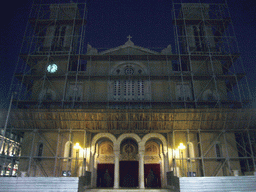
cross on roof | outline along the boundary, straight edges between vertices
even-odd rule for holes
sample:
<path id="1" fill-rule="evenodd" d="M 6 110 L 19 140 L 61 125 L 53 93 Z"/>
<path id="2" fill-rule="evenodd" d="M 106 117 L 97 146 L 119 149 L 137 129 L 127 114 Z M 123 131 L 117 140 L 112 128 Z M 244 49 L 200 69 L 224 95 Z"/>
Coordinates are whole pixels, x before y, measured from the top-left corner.
<path id="1" fill-rule="evenodd" d="M 130 35 L 127 37 L 129 41 L 130 41 L 132 37 Z"/>

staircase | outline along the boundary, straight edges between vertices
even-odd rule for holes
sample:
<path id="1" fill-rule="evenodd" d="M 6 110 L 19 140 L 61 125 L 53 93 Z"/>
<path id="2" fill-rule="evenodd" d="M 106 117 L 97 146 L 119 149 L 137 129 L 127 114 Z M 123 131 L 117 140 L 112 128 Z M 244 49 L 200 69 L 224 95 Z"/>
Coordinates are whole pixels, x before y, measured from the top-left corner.
<path id="1" fill-rule="evenodd" d="M 84 191 L 86 192 L 171 192 L 171 190 L 167 189 L 137 189 L 133 188 L 135 189 L 88 189 Z"/>
<path id="2" fill-rule="evenodd" d="M 50 192 L 48 191 L 55 192 L 76 192 L 78 191 L 79 183 L 79 178 L 77 177 L 1 177 L 0 180 L 0 191 L 7 192 Z"/>
<path id="3" fill-rule="evenodd" d="M 250 192 L 255 192 L 256 190 L 256 176 L 226 176 L 224 177 L 183 177 L 179 178 L 180 186 L 180 192 L 239 192 L 243 191 Z"/>

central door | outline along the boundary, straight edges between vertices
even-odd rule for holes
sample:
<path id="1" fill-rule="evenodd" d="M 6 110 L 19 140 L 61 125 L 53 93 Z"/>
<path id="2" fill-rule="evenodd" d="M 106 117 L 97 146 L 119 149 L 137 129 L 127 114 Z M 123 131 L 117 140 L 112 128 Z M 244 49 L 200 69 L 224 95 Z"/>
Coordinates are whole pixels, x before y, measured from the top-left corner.
<path id="1" fill-rule="evenodd" d="M 138 187 L 138 161 L 120 161 L 120 187 L 125 187 L 129 188 Z"/>

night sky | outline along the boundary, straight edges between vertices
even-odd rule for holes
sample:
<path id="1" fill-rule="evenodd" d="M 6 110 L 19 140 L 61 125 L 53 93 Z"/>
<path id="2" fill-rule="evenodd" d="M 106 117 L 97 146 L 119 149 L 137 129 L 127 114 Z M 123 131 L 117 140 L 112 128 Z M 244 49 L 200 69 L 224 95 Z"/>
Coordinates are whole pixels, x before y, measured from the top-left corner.
<path id="1" fill-rule="evenodd" d="M 171 44 L 174 51 L 174 36 L 171 11 L 171 0 L 88 0 L 88 22 L 86 28 L 86 34 L 85 45 L 89 42 L 93 47 L 100 48 L 112 48 L 124 44 L 127 40 L 128 35 L 132 36 L 132 40 L 136 45 L 149 48 L 154 47 L 164 48 Z M 0 64 L 1 68 L 0 75 L 0 107 L 8 107 L 8 100 L 6 99 L 10 83 L 17 61 L 19 52 L 28 18 L 30 8 L 32 4 L 32 0 L 23 0 L 21 1 L 5 1 L 4 6 L 0 7 L 1 20 L 0 41 L 1 49 Z M 239 1 L 237 0 L 229 0 L 228 3 L 232 18 L 239 47 L 247 75 L 250 88 L 253 96 L 253 101 L 256 96 L 255 86 L 256 78 L 256 66 L 255 68 L 256 59 L 256 1 L 248 0 Z M 252 107 L 256 107 L 254 103 Z"/>

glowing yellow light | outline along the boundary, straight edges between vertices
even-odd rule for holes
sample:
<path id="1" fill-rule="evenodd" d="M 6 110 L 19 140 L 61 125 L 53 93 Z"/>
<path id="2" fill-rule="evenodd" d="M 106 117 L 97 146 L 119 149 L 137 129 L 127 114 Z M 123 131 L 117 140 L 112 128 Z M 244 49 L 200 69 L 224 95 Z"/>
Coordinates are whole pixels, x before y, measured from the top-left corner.
<path id="1" fill-rule="evenodd" d="M 82 148 L 80 147 L 79 143 L 75 143 L 77 144 L 74 146 L 74 149 L 78 149 L 77 150 Z"/>
<path id="2" fill-rule="evenodd" d="M 180 146 L 179 144 L 178 149 L 182 150 L 186 148 L 185 147 L 182 142 L 181 144 L 180 142 Z"/>

